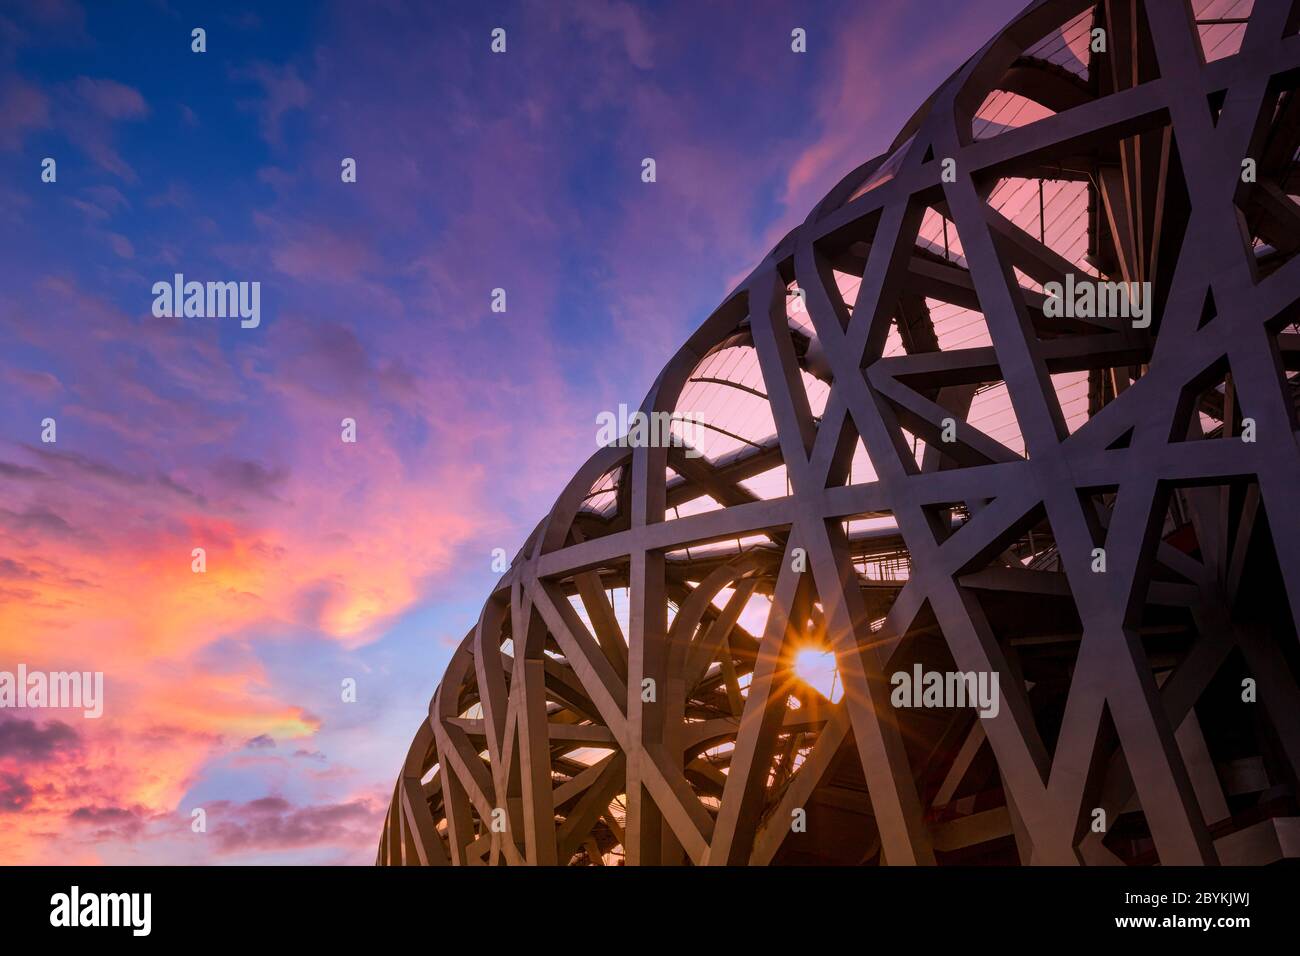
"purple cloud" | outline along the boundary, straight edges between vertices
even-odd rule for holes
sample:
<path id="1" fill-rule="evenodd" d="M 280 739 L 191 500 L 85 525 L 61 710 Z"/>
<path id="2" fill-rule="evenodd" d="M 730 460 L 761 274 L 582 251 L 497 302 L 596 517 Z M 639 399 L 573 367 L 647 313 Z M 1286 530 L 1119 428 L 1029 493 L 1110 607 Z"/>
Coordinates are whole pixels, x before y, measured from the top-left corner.
<path id="1" fill-rule="evenodd" d="M 320 845 L 361 845 L 374 842 L 376 822 L 382 819 L 383 808 L 369 800 L 358 799 L 347 802 L 296 806 L 282 797 L 268 796 L 239 805 L 223 804 L 213 806 L 208 819 L 216 822 L 211 831 L 221 852 L 227 853 L 248 851 L 298 848 Z"/>
<path id="2" fill-rule="evenodd" d="M 51 721 L 43 726 L 31 720 L 0 717 L 0 759 L 11 757 L 26 762 L 41 762 L 58 758 L 77 751 L 81 745 L 80 735 L 69 725 L 60 721 Z"/>

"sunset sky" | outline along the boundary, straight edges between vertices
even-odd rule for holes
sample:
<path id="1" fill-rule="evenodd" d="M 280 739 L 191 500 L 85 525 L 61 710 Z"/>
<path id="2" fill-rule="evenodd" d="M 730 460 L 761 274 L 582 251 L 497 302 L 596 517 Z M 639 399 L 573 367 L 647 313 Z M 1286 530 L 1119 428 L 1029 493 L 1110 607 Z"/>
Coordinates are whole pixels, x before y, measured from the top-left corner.
<path id="1" fill-rule="evenodd" d="M 49 710 L 0 710 L 0 863 L 372 863 L 392 783 L 439 674 L 488 595 L 494 547 L 513 555 L 575 469 L 594 451 L 597 413 L 639 401 L 676 346 L 844 173 L 882 150 L 927 95 L 1024 5 L 1024 0 L 819 0 L 815 3 L 454 2 L 216 3 L 0 0 L 0 670 L 103 671 L 106 697 L 102 719 Z M 178 273 L 189 279 L 261 282 L 261 326 L 244 330 L 237 319 L 153 317 L 151 286 Z M 808 54 L 790 52 L 792 28 L 807 29 Z M 340 182 L 341 158 L 357 159 L 358 182 Z M 492 28 L 507 29 L 507 53 L 489 51 Z M 207 29 L 207 53 L 191 53 L 192 28 Z M 340 441 L 342 418 L 357 420 L 357 443 Z M 193 548 L 207 550 L 207 574 L 191 572 Z M 657 183 L 641 182 L 642 158 L 656 159 Z M 192 809 L 207 811 L 207 833 L 191 832 Z M 44 157 L 57 160 L 57 182 L 40 181 Z M 342 703 L 340 682 L 356 679 L 358 701 Z M 488 308 L 496 287 L 507 290 L 507 313 Z M 57 442 L 41 442 L 44 418 L 57 420 Z"/>

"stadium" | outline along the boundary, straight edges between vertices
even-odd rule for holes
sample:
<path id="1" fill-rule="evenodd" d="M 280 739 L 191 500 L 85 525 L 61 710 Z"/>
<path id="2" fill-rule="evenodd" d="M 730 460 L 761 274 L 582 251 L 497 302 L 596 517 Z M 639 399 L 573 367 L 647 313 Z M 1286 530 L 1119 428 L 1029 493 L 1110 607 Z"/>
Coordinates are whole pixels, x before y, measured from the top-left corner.
<path id="1" fill-rule="evenodd" d="M 1300 855 L 1300 659 L 1293 611 L 1300 603 L 1300 515 L 1296 512 L 1300 273 L 1300 6 L 1281 0 L 1042 0 L 1001 30 L 922 105 L 886 151 L 847 174 L 732 292 L 665 365 L 640 410 L 691 417 L 692 441 L 601 447 L 578 471 L 496 584 L 440 680 L 397 778 L 376 861 L 384 865 L 552 865 L 1265 864 Z M 970 707 L 894 707 L 890 677 L 915 671 L 994 675 L 1001 705 L 983 717 Z M 1047 310 L 1046 286 L 1119 282 L 1149 290 L 1150 321 Z"/>

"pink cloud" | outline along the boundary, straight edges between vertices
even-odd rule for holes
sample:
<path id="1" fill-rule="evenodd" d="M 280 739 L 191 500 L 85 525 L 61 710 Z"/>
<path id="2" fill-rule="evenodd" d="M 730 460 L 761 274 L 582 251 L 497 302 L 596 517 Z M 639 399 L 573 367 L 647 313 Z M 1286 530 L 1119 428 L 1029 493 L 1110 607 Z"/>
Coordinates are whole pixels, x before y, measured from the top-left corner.
<path id="1" fill-rule="evenodd" d="M 212 834 L 221 853 L 298 848 L 323 845 L 330 846 L 370 847 L 375 844 L 385 808 L 381 803 L 367 799 L 356 799 L 345 802 L 298 806 L 281 797 L 269 796 L 239 804 L 219 803 L 211 808 Z"/>
<path id="2" fill-rule="evenodd" d="M 82 76 L 77 78 L 75 85 L 76 92 L 94 111 L 111 120 L 137 119 L 148 115 L 148 108 L 142 95 L 136 89 L 113 80 Z"/>
<path id="3" fill-rule="evenodd" d="M 130 240 L 124 235 L 117 233 L 110 233 L 108 237 L 110 245 L 114 253 L 121 258 L 126 259 L 130 259 L 134 258 L 134 247 Z"/>
<path id="4" fill-rule="evenodd" d="M 49 128 L 50 124 L 50 98 L 39 89 L 16 79 L 11 79 L 0 90 L 0 148 L 7 150 L 17 150 L 21 147 L 27 133 L 33 130 Z"/>

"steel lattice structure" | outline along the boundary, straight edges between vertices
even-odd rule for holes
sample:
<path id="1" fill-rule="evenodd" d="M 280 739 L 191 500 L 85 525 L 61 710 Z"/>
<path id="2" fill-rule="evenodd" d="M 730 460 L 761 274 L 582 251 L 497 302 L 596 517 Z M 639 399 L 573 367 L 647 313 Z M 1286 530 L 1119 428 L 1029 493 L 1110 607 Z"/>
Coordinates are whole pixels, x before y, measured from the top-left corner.
<path id="1" fill-rule="evenodd" d="M 1300 765 L 1300 659 L 1291 609 L 1300 606 L 1296 369 L 1300 369 L 1300 204 L 1300 5 L 1280 0 L 1044 0 L 1033 4 L 934 93 L 885 154 L 852 171 L 764 260 L 673 357 L 642 403 L 643 412 L 700 411 L 710 426 L 695 458 L 678 448 L 602 448 L 583 466 L 519 553 L 448 666 L 399 776 L 379 849 L 379 863 L 1263 863 L 1300 852 L 1296 775 Z M 892 673 L 922 668 L 999 674 L 1001 712 L 982 720 L 969 708 L 897 708 L 890 703 Z M 1067 276 L 1152 284 L 1153 320 L 1047 318 L 1045 287 Z M 796 653 L 810 646 L 834 651 L 834 689 L 818 689 L 796 672 Z"/>

